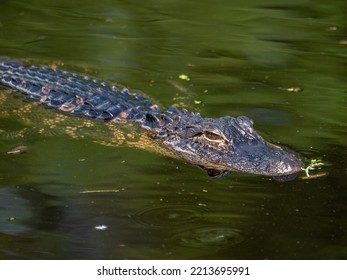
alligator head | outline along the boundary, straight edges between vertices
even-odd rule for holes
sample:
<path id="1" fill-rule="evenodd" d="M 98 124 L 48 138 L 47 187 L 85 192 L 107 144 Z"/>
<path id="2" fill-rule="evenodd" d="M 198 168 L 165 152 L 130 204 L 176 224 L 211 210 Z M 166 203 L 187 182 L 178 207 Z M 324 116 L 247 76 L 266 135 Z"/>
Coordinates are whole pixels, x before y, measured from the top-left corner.
<path id="1" fill-rule="evenodd" d="M 190 121 L 181 121 L 165 138 L 163 145 L 177 155 L 206 170 L 210 176 L 217 178 L 226 176 L 233 171 L 244 173 L 260 174 L 274 177 L 275 180 L 284 181 L 294 179 L 303 166 L 302 160 L 293 152 L 286 148 L 272 144 L 264 140 L 254 129 L 252 120 L 245 116 L 241 116 L 236 118 L 230 117 L 226 117 L 215 119 L 198 117 L 190 118 Z"/>

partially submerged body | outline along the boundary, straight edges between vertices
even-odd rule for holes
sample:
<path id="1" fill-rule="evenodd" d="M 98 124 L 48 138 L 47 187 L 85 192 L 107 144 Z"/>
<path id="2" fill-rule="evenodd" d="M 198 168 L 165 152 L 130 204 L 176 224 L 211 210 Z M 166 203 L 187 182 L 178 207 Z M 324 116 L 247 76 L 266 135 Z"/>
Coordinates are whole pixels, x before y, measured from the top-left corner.
<path id="1" fill-rule="evenodd" d="M 54 108 L 64 114 L 57 114 L 55 119 L 45 120 L 52 125 L 65 121 L 69 114 L 80 116 L 80 128 L 86 126 L 93 127 L 95 122 L 91 119 L 104 121 L 109 131 L 114 132 L 109 134 L 109 141 L 103 136 L 99 142 L 112 143 L 117 143 L 126 136 L 119 134 L 118 126 L 126 124 L 134 125 L 140 128 L 138 138 L 147 143 L 151 142 L 164 152 L 176 157 L 182 158 L 206 170 L 211 177 L 223 177 L 234 171 L 244 173 L 259 174 L 273 177 L 278 180 L 292 180 L 304 165 L 298 155 L 286 148 L 272 144 L 264 140 L 253 128 L 253 121 L 245 116 L 236 117 L 208 118 L 203 118 L 199 114 L 177 109 L 173 107 L 163 111 L 146 99 L 135 93 L 131 93 L 126 89 L 119 89 L 112 85 L 75 74 L 45 67 L 23 66 L 19 63 L 7 62 L 0 62 L 0 83 L 7 87 L 12 88 L 25 94 L 38 103 Z M 79 127 L 72 126 L 67 130 L 74 137 Z M 25 114 L 27 109 L 23 109 L 19 114 Z"/>

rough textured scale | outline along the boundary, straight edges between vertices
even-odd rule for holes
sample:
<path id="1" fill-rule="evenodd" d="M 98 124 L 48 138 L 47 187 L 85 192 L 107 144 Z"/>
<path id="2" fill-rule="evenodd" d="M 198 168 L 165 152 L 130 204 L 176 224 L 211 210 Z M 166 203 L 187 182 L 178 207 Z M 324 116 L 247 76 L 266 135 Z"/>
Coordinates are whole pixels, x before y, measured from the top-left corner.
<path id="1" fill-rule="evenodd" d="M 212 177 L 222 177 L 233 171 L 271 176 L 279 180 L 286 180 L 293 179 L 303 166 L 302 161 L 298 155 L 286 148 L 272 144 L 264 140 L 253 128 L 253 121 L 247 117 L 241 116 L 236 118 L 228 116 L 220 118 L 203 118 L 199 114 L 177 109 L 173 107 L 163 111 L 143 97 L 124 88 L 120 89 L 108 83 L 99 81 L 88 77 L 83 77 L 76 74 L 46 67 L 24 66 L 20 63 L 3 61 L 0 64 L 0 80 L 2 85 L 18 90 L 39 103 L 73 115 L 84 116 L 88 118 L 107 121 L 107 125 L 113 125 L 131 123 L 139 124 L 149 137 L 158 143 L 161 147 L 203 169 Z"/>

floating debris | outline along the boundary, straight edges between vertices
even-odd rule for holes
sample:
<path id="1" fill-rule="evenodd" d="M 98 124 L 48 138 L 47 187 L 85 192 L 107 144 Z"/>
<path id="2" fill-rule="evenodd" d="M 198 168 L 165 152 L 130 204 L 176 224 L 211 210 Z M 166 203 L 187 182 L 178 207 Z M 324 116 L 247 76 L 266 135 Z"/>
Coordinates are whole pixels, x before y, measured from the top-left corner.
<path id="1" fill-rule="evenodd" d="M 7 154 L 21 154 L 27 152 L 28 147 L 24 145 L 20 145 L 20 146 L 15 147 L 8 151 L 7 150 Z"/>
<path id="2" fill-rule="evenodd" d="M 202 101 L 200 100 L 194 100 L 194 104 L 198 105 L 202 103 Z"/>
<path id="3" fill-rule="evenodd" d="M 299 93 L 303 91 L 303 88 L 295 86 L 295 87 L 286 88 L 282 87 L 278 87 L 278 89 L 285 91 L 291 92 L 294 93 Z"/>
<path id="4" fill-rule="evenodd" d="M 300 179 L 307 180 L 314 179 L 325 176 L 328 174 L 325 172 L 321 172 L 323 173 L 320 173 L 313 175 L 303 177 Z"/>
<path id="5" fill-rule="evenodd" d="M 290 87 L 292 88 L 287 88 L 287 91 L 295 93 L 299 93 L 303 91 L 304 90 L 300 87 Z"/>
<path id="6" fill-rule="evenodd" d="M 87 190 L 79 192 L 82 194 L 91 193 L 111 193 L 111 192 L 115 193 L 121 191 L 118 189 L 111 189 L 109 190 Z"/>
<path id="7" fill-rule="evenodd" d="M 311 177 L 310 172 L 311 171 L 318 169 L 319 169 L 323 166 L 325 166 L 325 164 L 322 160 L 318 159 L 312 159 L 310 163 L 306 168 L 302 168 L 303 171 L 305 171 L 306 177 Z M 317 177 L 320 177 L 326 175 L 324 174 L 319 176 Z"/>
<path id="8" fill-rule="evenodd" d="M 189 81 L 190 79 L 187 75 L 183 74 L 179 75 L 179 78 L 183 80 Z"/>

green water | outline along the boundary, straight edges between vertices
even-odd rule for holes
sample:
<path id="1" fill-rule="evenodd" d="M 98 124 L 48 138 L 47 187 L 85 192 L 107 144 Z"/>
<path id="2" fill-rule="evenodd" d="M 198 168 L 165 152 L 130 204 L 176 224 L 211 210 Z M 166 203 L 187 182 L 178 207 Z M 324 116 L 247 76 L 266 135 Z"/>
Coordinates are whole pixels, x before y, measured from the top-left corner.
<path id="1" fill-rule="evenodd" d="M 120 82 L 144 93 L 161 106 L 176 104 L 210 117 L 246 115 L 254 119 L 256 128 L 269 140 L 284 144 L 301 153 L 307 160 L 319 158 L 327 164 L 319 171 L 323 176 L 309 180 L 298 179 L 284 184 L 262 176 L 235 174 L 223 180 L 210 180 L 204 172 L 186 162 L 130 147 L 110 148 L 94 144 L 90 139 L 74 140 L 65 135 L 35 136 L 16 139 L 0 138 L 0 259 L 347 259 L 347 248 L 346 89 L 346 1 L 331 0 L 257 1 L 106 1 L 73 1 L 13 0 L 0 2 L 0 57 L 28 60 L 36 64 L 62 64 L 70 70 L 85 71 L 100 79 Z M 6 152 L 20 143 L 28 146 L 28 153 L 9 156 Z M 293 93 L 285 89 L 300 86 L 303 92 Z M 181 74 L 189 75 L 190 81 L 178 79 Z M 16 126 L 14 121 L 0 126 Z"/>

